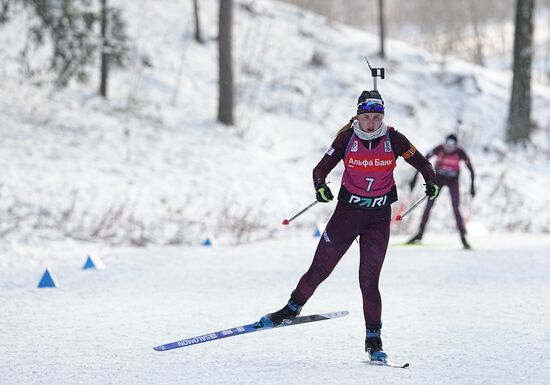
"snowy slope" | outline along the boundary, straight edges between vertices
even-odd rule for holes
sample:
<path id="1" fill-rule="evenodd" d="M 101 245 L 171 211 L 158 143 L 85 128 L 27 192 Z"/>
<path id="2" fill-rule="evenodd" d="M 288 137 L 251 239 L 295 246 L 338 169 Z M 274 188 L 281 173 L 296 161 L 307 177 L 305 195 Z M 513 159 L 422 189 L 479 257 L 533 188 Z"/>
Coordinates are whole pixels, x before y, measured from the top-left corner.
<path id="1" fill-rule="evenodd" d="M 369 56 L 374 65 L 386 67 L 388 78 L 379 85 L 388 106 L 387 120 L 425 152 L 455 129 L 457 116 L 463 120 L 460 138 L 472 157 L 478 174 L 478 195 L 472 204 L 464 194 L 464 210 L 479 227 L 494 230 L 546 232 L 550 229 L 550 217 L 539 209 L 549 205 L 549 196 L 540 194 L 550 180 L 547 163 L 549 151 L 550 89 L 535 86 L 534 119 L 539 127 L 529 148 L 507 148 L 503 142 L 510 78 L 460 61 L 446 61 L 402 43 L 389 41 L 389 60 L 376 59 L 376 37 L 341 25 L 329 26 L 324 19 L 275 2 L 263 1 L 237 2 L 235 20 L 235 54 L 238 101 L 236 108 L 238 127 L 228 128 L 215 123 L 217 90 L 216 1 L 201 1 L 203 22 L 208 43 L 202 47 L 192 41 L 190 2 L 112 1 L 123 8 L 134 43 L 134 64 L 127 72 L 113 72 L 110 103 L 95 97 L 95 82 L 86 86 L 76 85 L 58 94 L 32 85 L 18 74 L 14 50 L 2 50 L 0 105 L 0 166 L 4 173 L 0 187 L 0 231 L 9 251 L 14 244 L 40 244 L 45 240 L 71 239 L 129 245 L 197 243 L 210 233 L 222 242 L 233 243 L 269 237 L 280 231 L 281 220 L 312 201 L 311 170 L 332 141 L 335 133 L 352 115 L 358 93 L 372 84 L 362 56 Z M 449 219 L 450 205 L 445 194 L 434 213 L 430 227 L 453 232 Z M 4 46 L 21 46 L 22 17 L 0 31 Z M 309 232 L 317 222 L 326 221 L 333 206 L 327 205 L 303 216 L 298 224 Z M 404 162 L 397 173 L 403 201 L 423 195 L 420 186 L 411 198 L 404 185 L 413 172 Z M 323 68 L 309 64 L 314 51 L 322 52 L 328 64 Z M 408 222 L 395 228 L 397 232 L 411 231 L 418 221 L 419 209 Z M 330 178 L 336 187 L 341 170 L 335 170 Z M 152 67 L 143 66 L 145 56 L 152 62 Z M 32 60 L 44 60 L 41 53 Z M 466 171 L 464 191 L 468 188 Z"/>
<path id="2" fill-rule="evenodd" d="M 483 238 L 471 237 L 477 251 L 460 251 L 456 237 L 427 236 L 425 247 L 390 246 L 381 279 L 383 302 L 384 348 L 395 361 L 408 361 L 412 367 L 406 370 L 368 366 L 364 362 L 364 327 L 360 292 L 357 280 L 358 248 L 354 245 L 329 278 L 320 287 L 304 309 L 304 314 L 347 309 L 351 315 L 340 319 L 235 337 L 167 352 L 155 352 L 152 346 L 255 321 L 264 313 L 280 308 L 310 262 L 316 243 L 312 238 L 290 237 L 284 242 L 264 241 L 238 247 L 201 248 L 184 247 L 114 250 L 103 258 L 108 269 L 100 271 L 80 271 L 82 261 L 74 259 L 52 267 L 61 285 L 56 289 L 31 289 L 34 282 L 13 279 L 13 272 L 22 273 L 20 268 L 0 272 L 0 302 L 2 306 L 0 352 L 0 384 L 142 384 L 161 383 L 206 384 L 409 384 L 489 385 L 516 384 L 544 385 L 550 377 L 550 334 L 547 326 L 550 312 L 548 301 L 550 262 L 547 256 L 550 237 L 501 234 Z M 391 245 L 403 239 L 393 238 Z"/>

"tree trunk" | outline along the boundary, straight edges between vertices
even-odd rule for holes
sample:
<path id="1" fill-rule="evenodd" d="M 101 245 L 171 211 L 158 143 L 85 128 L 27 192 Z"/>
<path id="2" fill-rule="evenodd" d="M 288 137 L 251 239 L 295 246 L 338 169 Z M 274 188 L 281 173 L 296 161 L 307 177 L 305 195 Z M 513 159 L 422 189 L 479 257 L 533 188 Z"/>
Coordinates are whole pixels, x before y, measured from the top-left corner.
<path id="1" fill-rule="evenodd" d="M 109 45 L 107 33 L 108 21 L 107 0 L 101 0 L 100 20 L 101 40 L 101 58 L 100 81 L 100 94 L 105 98 L 107 98 L 107 94 L 108 76 L 109 68 L 108 45 Z"/>
<path id="2" fill-rule="evenodd" d="M 200 25 L 199 4 L 199 0 L 193 0 L 194 13 L 195 29 L 195 39 L 198 43 L 203 44 L 204 44 L 204 40 L 202 34 L 201 25 Z"/>
<path id="3" fill-rule="evenodd" d="M 233 0 L 220 0 L 219 19 L 219 34 L 218 39 L 219 61 L 219 97 L 218 120 L 223 123 L 229 125 L 234 125 L 233 112 L 233 80 L 232 57 L 232 40 L 231 36 L 232 26 L 232 22 Z"/>
<path id="4" fill-rule="evenodd" d="M 484 31 L 482 29 L 482 20 L 480 17 L 481 12 L 479 8 L 477 8 L 479 5 L 479 0 L 469 0 L 468 4 L 469 12 L 469 18 L 472 25 L 473 30 L 475 38 L 475 47 L 474 45 L 472 60 L 473 58 L 474 63 L 480 66 L 485 66 L 484 47 L 484 43 L 486 40 Z"/>
<path id="5" fill-rule="evenodd" d="M 384 0 L 379 0 L 379 20 L 380 42 L 380 57 L 385 60 L 385 28 L 384 7 Z"/>
<path id="6" fill-rule="evenodd" d="M 516 7 L 515 34 L 514 38 L 513 69 L 513 78 L 508 121 L 507 138 L 507 142 L 519 142 L 528 140 L 531 132 L 531 69 L 533 49 L 533 22 L 534 0 L 517 0 Z"/>

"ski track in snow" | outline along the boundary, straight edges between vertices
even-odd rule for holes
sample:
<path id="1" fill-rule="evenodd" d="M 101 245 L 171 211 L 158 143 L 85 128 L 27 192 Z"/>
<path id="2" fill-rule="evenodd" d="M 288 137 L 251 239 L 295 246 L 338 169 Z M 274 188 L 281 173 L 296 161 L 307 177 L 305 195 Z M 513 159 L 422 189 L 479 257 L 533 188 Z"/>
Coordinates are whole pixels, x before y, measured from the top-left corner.
<path id="1" fill-rule="evenodd" d="M 235 247 L 184 247 L 110 250 L 102 256 L 107 269 L 95 271 L 80 271 L 84 259 L 76 256 L 55 264 L 52 271 L 61 285 L 55 289 L 35 289 L 41 274 L 41 268 L 24 266 L 0 271 L 0 301 L 2 305 L 0 355 L 0 384 L 111 384 L 183 383 L 188 384 L 332 384 L 336 383 L 357 384 L 545 384 L 550 377 L 548 320 L 550 316 L 548 300 L 550 265 L 548 255 L 550 236 L 491 235 L 472 239 L 473 251 L 460 250 L 458 237 L 427 234 L 427 246 L 411 247 L 392 246 L 403 239 L 393 238 L 380 281 L 383 303 L 383 339 L 385 348 L 394 362 L 410 362 L 411 367 L 405 370 L 372 366 L 364 364 L 364 331 L 360 293 L 357 280 L 358 248 L 354 244 L 330 277 L 322 284 L 304 309 L 302 314 L 349 309 L 350 315 L 340 319 L 235 337 L 166 352 L 155 352 L 153 346 L 251 322 L 265 313 L 280 308 L 310 263 L 317 239 L 298 236 Z"/>

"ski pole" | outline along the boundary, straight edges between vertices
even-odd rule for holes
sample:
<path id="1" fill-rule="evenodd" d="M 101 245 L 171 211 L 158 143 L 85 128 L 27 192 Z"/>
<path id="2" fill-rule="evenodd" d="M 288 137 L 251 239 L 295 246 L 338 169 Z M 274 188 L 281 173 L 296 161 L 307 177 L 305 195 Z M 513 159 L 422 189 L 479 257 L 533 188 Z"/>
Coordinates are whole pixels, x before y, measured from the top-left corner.
<path id="1" fill-rule="evenodd" d="M 411 212 L 419 205 L 425 200 L 428 198 L 428 195 L 425 195 L 424 197 L 419 200 L 415 203 L 401 215 L 397 215 L 396 217 L 396 221 L 400 221 L 407 215 Z"/>
<path id="2" fill-rule="evenodd" d="M 287 225 L 293 220 L 298 217 L 302 214 L 308 210 L 316 204 L 320 202 L 316 200 L 317 201 L 315 201 L 306 207 L 289 219 L 284 219 L 282 223 L 283 225 Z"/>
<path id="3" fill-rule="evenodd" d="M 400 203 L 399 207 L 398 207 L 396 216 L 391 220 L 391 224 L 394 224 L 401 216 L 401 215 L 407 207 L 408 207 L 411 200 L 411 194 L 412 196 L 411 192 L 404 201 L 405 202 Z"/>
<path id="4" fill-rule="evenodd" d="M 284 225 L 288 225 L 290 222 L 298 217 L 308 210 L 316 204 L 320 202 L 316 200 L 303 209 L 299 212 L 289 219 L 284 219 L 282 223 Z M 329 181 L 330 182 L 325 183 L 325 185 L 327 185 L 331 182 Z"/>

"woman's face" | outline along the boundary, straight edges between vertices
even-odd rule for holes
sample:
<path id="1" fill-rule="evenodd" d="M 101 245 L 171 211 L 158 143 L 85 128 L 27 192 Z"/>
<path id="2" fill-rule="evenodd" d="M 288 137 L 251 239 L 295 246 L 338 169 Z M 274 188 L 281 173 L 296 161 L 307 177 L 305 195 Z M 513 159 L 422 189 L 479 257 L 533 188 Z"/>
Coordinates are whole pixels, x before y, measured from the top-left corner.
<path id="1" fill-rule="evenodd" d="M 457 142 L 451 139 L 450 141 L 448 138 L 443 146 L 444 151 L 447 153 L 451 153 L 457 149 Z"/>
<path id="2" fill-rule="evenodd" d="M 377 130 L 381 125 L 383 120 L 384 114 L 380 113 L 364 113 L 356 116 L 359 122 L 361 130 L 362 130 L 368 133 L 371 133 Z"/>

